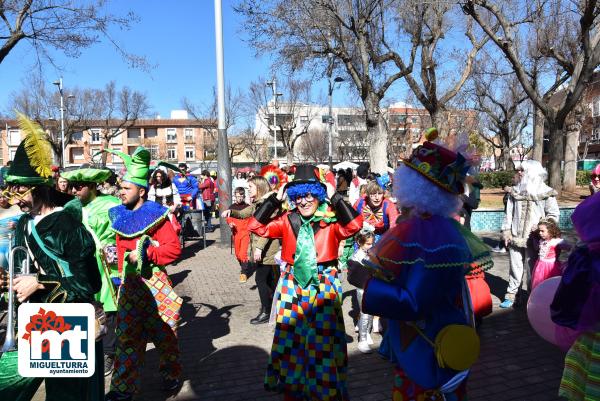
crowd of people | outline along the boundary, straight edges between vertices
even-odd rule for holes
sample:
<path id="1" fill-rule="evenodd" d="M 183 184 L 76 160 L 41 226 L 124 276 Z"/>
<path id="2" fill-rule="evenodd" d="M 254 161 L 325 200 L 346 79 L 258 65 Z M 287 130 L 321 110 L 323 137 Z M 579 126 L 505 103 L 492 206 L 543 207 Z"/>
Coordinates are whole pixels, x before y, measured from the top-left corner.
<path id="1" fill-rule="evenodd" d="M 491 311 L 491 296 L 484 273 L 492 264 L 489 248 L 470 232 L 470 214 L 478 207 L 481 185 L 477 179 L 476 157 L 468 147 L 441 142 L 436 129 L 428 129 L 421 144 L 394 170 L 372 172 L 367 164 L 339 171 L 303 164 L 281 168 L 275 160 L 258 172 L 236 172 L 232 184 L 233 204 L 221 214 L 231 229 L 241 284 L 254 275 L 260 308 L 249 324 L 274 323 L 274 334 L 264 380 L 265 389 L 282 393 L 284 400 L 349 400 L 347 336 L 342 311 L 344 279 L 354 287 L 359 307 L 354 320 L 359 352 L 368 353 L 375 351 L 374 332 L 383 336 L 378 352 L 393 363 L 392 400 L 466 400 L 469 370 L 479 356 L 478 322 Z M 180 217 L 183 210 L 198 210 L 210 231 L 218 197 L 214 174 L 204 169 L 198 178 L 189 173 L 187 164 L 155 163 L 152 171 L 150 151 L 140 146 L 130 155 L 107 149 L 123 159 L 125 169 L 119 178 L 108 169 L 88 166 L 57 172 L 41 154 L 50 152 L 41 128 L 20 115 L 26 134 L 3 178 L 5 188 L 0 197 L 0 267 L 6 269 L 10 246 L 25 246 L 33 260 L 34 275 L 17 275 L 12 288 L 19 302 L 92 303 L 101 317 L 102 335 L 96 338 L 96 371 L 91 378 L 45 378 L 46 400 L 132 400 L 141 390 L 140 370 L 149 341 L 157 348 L 163 390 L 174 391 L 181 387 L 182 368 L 177 333 L 183 299 L 176 294 L 165 266 L 180 258 Z M 506 190 L 506 216 L 502 229 L 510 261 L 510 279 L 501 308 L 523 305 L 532 290 L 551 277 L 564 276 L 551 309 L 556 323 L 580 332 L 568 354 L 560 394 L 572 400 L 600 394 L 596 378 L 600 359 L 598 233 L 588 222 L 600 206 L 598 173 L 595 169 L 589 188 L 593 195 L 576 209 L 572 219 L 583 243 L 575 246 L 561 239 L 556 193 L 545 184 L 545 171 L 538 161 L 525 161 L 517 171 L 513 185 Z M 43 379 L 20 377 L 15 353 L 5 352 L 0 358 L 0 400 L 31 400 Z M 573 252 L 567 266 L 559 262 L 560 252 Z M 7 290 L 7 274 L 0 268 L 0 287 Z M 110 388 L 105 395 L 104 377 L 112 374 Z M 15 260 L 20 268 L 24 257 Z"/>

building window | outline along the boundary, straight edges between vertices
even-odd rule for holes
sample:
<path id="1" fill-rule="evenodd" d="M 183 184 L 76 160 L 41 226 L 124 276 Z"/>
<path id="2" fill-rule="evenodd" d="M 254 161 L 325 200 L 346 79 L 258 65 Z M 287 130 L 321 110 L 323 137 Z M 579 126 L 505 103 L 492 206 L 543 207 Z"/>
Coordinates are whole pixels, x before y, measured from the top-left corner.
<path id="1" fill-rule="evenodd" d="M 83 140 L 83 132 L 81 131 L 77 131 L 72 134 L 71 139 L 74 141 L 79 141 Z"/>
<path id="2" fill-rule="evenodd" d="M 10 160 L 14 160 L 15 155 L 16 153 L 16 149 L 11 149 L 10 152 Z"/>
<path id="3" fill-rule="evenodd" d="M 195 160 L 195 148 L 192 146 L 186 146 L 185 149 L 185 159 L 188 161 Z"/>
<path id="4" fill-rule="evenodd" d="M 363 115 L 343 115 L 341 114 L 337 116 L 337 121 L 339 126 L 355 126 L 363 124 L 365 124 L 365 116 Z"/>
<path id="5" fill-rule="evenodd" d="M 123 135 L 124 131 L 116 128 L 112 128 L 114 129 L 111 129 L 111 144 L 120 145 L 124 144 L 123 143 Z"/>
<path id="6" fill-rule="evenodd" d="M 20 130 L 16 129 L 10 129 L 8 132 L 9 141 L 9 145 L 12 146 L 17 146 L 20 144 L 21 140 Z M 12 156 L 11 159 L 12 161 Z"/>
<path id="7" fill-rule="evenodd" d="M 299 122 L 303 124 L 308 123 L 309 119 L 307 115 L 301 115 L 299 118 Z"/>
<path id="8" fill-rule="evenodd" d="M 112 155 L 112 162 L 115 164 L 122 164 L 123 162 L 123 161 L 120 157 L 116 155 Z M 119 147 L 116 147 L 112 149 L 116 151 L 120 151 L 123 150 Z"/>
<path id="9" fill-rule="evenodd" d="M 159 159 L 159 149 L 158 145 L 150 145 L 148 148 L 151 155 L 151 158 L 155 160 Z"/>
<path id="10" fill-rule="evenodd" d="M 596 97 L 593 99 L 592 106 L 592 115 L 593 117 L 597 117 L 600 116 L 600 97 Z"/>
<path id="11" fill-rule="evenodd" d="M 176 129 L 174 128 L 167 128 L 166 131 L 166 141 L 169 143 L 173 143 L 177 141 L 177 136 Z"/>
<path id="12" fill-rule="evenodd" d="M 170 160 L 177 160 L 177 151 L 176 147 L 172 146 L 169 146 L 167 149 L 167 159 Z"/>
<path id="13" fill-rule="evenodd" d="M 155 138 L 158 136 L 157 129 L 155 128 L 145 128 L 144 131 L 144 137 L 148 139 Z"/>
<path id="14" fill-rule="evenodd" d="M 99 129 L 93 129 L 90 131 L 91 137 L 91 143 L 96 144 L 102 143 L 101 142 L 101 130 Z"/>
<path id="15" fill-rule="evenodd" d="M 90 148 L 90 158 L 92 162 L 97 163 L 101 163 L 102 157 L 102 149 L 100 148 Z"/>
<path id="16" fill-rule="evenodd" d="M 139 143 L 141 138 L 141 130 L 138 128 L 131 128 L 127 130 L 127 137 L 128 143 Z"/>
<path id="17" fill-rule="evenodd" d="M 71 148 L 71 153 L 73 161 L 74 162 L 78 161 L 82 161 L 84 158 L 84 152 L 83 148 L 79 147 L 75 148 Z"/>
<path id="18" fill-rule="evenodd" d="M 194 139 L 194 137 L 193 128 L 185 128 L 184 131 L 184 139 L 186 142 L 193 141 Z"/>

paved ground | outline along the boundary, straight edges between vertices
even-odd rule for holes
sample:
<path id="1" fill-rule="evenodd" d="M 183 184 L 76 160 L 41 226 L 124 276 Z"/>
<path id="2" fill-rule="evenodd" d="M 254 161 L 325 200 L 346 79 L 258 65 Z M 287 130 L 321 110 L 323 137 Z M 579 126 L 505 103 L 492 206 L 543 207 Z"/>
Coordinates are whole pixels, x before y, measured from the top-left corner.
<path id="1" fill-rule="evenodd" d="M 147 401 L 178 400 L 224 401 L 247 400 L 280 400 L 281 396 L 265 392 L 262 386 L 262 380 L 271 342 L 273 327 L 268 325 L 251 326 L 248 322 L 257 312 L 259 306 L 257 293 L 253 278 L 244 284 L 238 283 L 238 268 L 234 257 L 228 249 L 218 248 L 212 240 L 218 238 L 217 232 L 209 235 L 209 246 L 202 250 L 198 244 L 191 244 L 186 247 L 183 260 L 168 268 L 179 294 L 185 298 L 183 316 L 185 323 L 180 330 L 180 344 L 184 369 L 184 384 L 178 394 L 166 394 L 159 391 L 160 379 L 157 370 L 157 355 L 153 347 L 149 346 L 143 371 L 143 391 L 137 399 Z M 508 271 L 506 254 L 495 254 L 495 267 L 486 275 L 494 296 L 494 313 L 485 319 L 481 329 L 482 350 L 480 359 L 474 367 L 469 380 L 469 399 L 477 401 L 502 401 L 506 400 L 531 401 L 557 401 L 557 389 L 561 374 L 564 356 L 561 351 L 540 339 L 531 329 L 523 309 L 503 311 L 496 308 L 506 286 Z M 376 354 L 365 355 L 358 352 L 351 317 L 353 290 L 346 283 L 344 307 L 349 344 L 349 388 L 352 401 L 389 400 L 392 382 L 391 365 Z M 34 400 L 43 400 L 43 387 Z M 485 237 L 486 241 L 494 242 L 491 235 Z"/>

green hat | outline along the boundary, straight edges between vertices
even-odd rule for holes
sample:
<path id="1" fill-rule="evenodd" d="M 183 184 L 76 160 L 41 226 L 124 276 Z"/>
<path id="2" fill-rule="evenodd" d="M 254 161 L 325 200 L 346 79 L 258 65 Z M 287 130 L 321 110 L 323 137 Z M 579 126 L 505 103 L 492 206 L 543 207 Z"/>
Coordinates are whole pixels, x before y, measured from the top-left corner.
<path id="1" fill-rule="evenodd" d="M 101 183 L 105 181 L 113 174 L 110 170 L 106 169 L 90 168 L 81 168 L 62 172 L 60 176 L 71 182 L 82 182 L 97 183 Z"/>
<path id="2" fill-rule="evenodd" d="M 151 159 L 151 153 L 145 148 L 140 146 L 139 145 L 131 156 L 119 151 L 111 149 L 105 149 L 105 151 L 116 155 L 123 159 L 127 171 L 123 178 L 123 180 L 145 188 L 148 186 L 148 179 L 149 167 Z"/>
<path id="3" fill-rule="evenodd" d="M 46 138 L 46 134 L 40 125 L 29 119 L 21 113 L 17 113 L 18 123 L 20 129 L 25 136 L 17 148 L 14 158 L 5 178 L 5 181 L 9 184 L 38 185 L 44 185 L 53 186 L 53 181 L 52 162 L 51 157 L 52 153 L 50 145 Z"/>

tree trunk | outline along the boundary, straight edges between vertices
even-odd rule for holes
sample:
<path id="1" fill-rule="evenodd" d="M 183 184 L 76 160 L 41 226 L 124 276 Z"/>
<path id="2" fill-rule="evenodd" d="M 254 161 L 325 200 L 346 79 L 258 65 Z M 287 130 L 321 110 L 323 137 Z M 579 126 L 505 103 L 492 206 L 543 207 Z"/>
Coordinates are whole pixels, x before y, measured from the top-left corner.
<path id="1" fill-rule="evenodd" d="M 369 149 L 370 170 L 376 173 L 385 173 L 388 165 L 387 149 L 388 141 L 388 137 L 385 126 L 385 122 L 380 112 L 378 100 L 368 99 L 364 102 L 366 114 L 367 136 L 368 142 L 370 144 Z"/>
<path id="2" fill-rule="evenodd" d="M 562 190 L 561 175 L 561 163 L 564 153 L 564 144 L 563 131 L 555 125 L 550 125 L 547 120 L 549 135 L 548 160 L 548 172 L 549 176 L 548 185 L 554 189 L 560 194 Z"/>
<path id="3" fill-rule="evenodd" d="M 503 166 L 502 167 L 504 171 L 512 170 L 514 169 L 514 165 L 512 159 L 510 155 L 510 149 L 506 147 L 502 149 L 502 162 Z"/>
<path id="4" fill-rule="evenodd" d="M 430 111 L 430 115 L 432 126 L 437 128 L 440 136 L 445 136 L 449 134 L 447 129 L 448 125 L 445 116 L 444 110 L 438 109 L 434 111 Z"/>
<path id="5" fill-rule="evenodd" d="M 534 116 L 533 123 L 534 127 L 533 134 L 533 142 L 532 159 L 537 161 L 542 162 L 543 154 L 543 146 L 544 140 L 543 136 L 544 132 L 544 123 L 545 119 L 540 109 L 536 109 Z"/>
<path id="6" fill-rule="evenodd" d="M 294 153 L 293 149 L 288 149 L 286 157 L 287 159 L 287 164 L 288 166 L 292 166 L 294 163 Z"/>
<path id="7" fill-rule="evenodd" d="M 576 176 L 577 168 L 578 150 L 580 130 L 579 125 L 576 125 L 567 132 L 564 154 L 564 166 L 563 189 L 570 192 L 574 192 L 576 189 Z"/>

